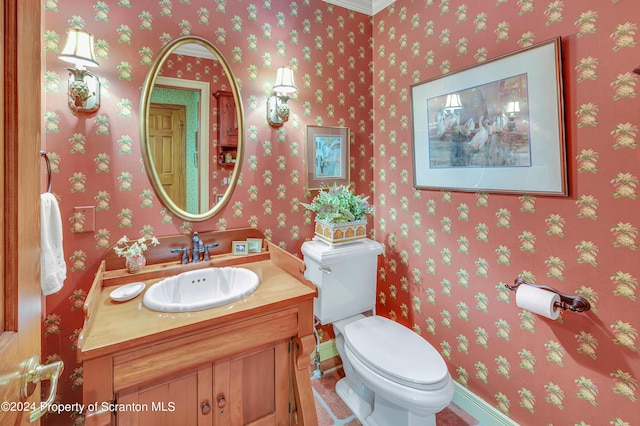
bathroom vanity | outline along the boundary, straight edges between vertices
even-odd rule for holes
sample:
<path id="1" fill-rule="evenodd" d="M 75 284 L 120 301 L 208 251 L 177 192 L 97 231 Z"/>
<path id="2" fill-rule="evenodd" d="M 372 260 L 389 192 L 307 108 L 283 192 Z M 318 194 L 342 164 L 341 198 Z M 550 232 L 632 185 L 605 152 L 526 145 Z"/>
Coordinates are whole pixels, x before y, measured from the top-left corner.
<path id="1" fill-rule="evenodd" d="M 148 265 L 138 274 L 128 274 L 117 259 L 108 257 L 101 263 L 85 303 L 85 323 L 79 338 L 77 354 L 83 366 L 83 398 L 87 425 L 258 425 L 317 424 L 309 371 L 310 355 L 315 346 L 313 300 L 317 293 L 314 285 L 303 277 L 304 262 L 269 242 L 260 252 L 241 256 L 231 255 L 230 242 L 249 238 L 265 238 L 258 230 L 248 229 L 200 233 L 206 243 L 215 241 L 220 244 L 211 252 L 211 260 L 185 264 L 169 250 L 189 240 L 187 236 L 161 237 L 159 246 L 149 249 Z M 114 302 L 109 294 L 119 286 L 133 282 L 144 282 L 147 288 L 163 278 L 193 269 L 224 266 L 237 266 L 251 270 L 260 277 L 260 284 L 253 294 L 230 304 L 201 311 L 173 313 L 153 311 L 142 304 L 143 293 L 126 302 Z"/>

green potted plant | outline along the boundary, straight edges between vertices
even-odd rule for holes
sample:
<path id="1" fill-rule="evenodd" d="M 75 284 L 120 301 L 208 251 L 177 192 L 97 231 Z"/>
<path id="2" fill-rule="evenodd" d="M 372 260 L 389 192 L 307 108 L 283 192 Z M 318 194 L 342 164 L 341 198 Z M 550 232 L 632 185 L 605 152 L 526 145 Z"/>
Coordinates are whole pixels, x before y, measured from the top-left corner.
<path id="1" fill-rule="evenodd" d="M 350 186 L 342 185 L 335 185 L 322 190 L 318 193 L 311 203 L 300 203 L 307 209 L 316 213 L 316 219 L 315 234 L 317 238 L 330 244 L 338 244 L 366 238 L 366 231 L 367 215 L 372 213 L 372 208 L 368 201 L 368 197 L 356 195 Z"/>

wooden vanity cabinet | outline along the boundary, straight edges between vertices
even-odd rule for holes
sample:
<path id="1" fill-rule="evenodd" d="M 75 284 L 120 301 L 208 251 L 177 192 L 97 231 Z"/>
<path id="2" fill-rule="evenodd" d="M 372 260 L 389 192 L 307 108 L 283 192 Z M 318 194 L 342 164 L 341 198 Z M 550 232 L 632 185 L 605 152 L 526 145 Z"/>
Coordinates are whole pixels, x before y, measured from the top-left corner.
<path id="1" fill-rule="evenodd" d="M 142 426 L 164 424 L 227 426 L 252 425 L 284 425 L 289 423 L 289 402 L 291 355 L 291 337 L 297 333 L 298 309 L 287 308 L 209 329 L 127 351 L 115 352 L 111 357 L 115 407 L 112 411 L 115 425 Z"/>
<path id="2" fill-rule="evenodd" d="M 210 391 L 211 385 L 210 380 L 212 376 L 211 365 L 197 369 L 188 371 L 165 379 L 160 381 L 144 385 L 117 394 L 116 404 L 123 407 L 130 407 L 119 411 L 114 415 L 118 425 L 162 425 L 166 424 L 185 425 L 213 424 L 200 421 L 198 412 L 199 392 L 205 392 Z M 207 398 L 210 392 L 205 394 Z"/>
<path id="3" fill-rule="evenodd" d="M 285 340 L 260 349 L 250 351 L 187 371 L 158 381 L 123 391 L 117 394 L 117 404 L 126 408 L 115 416 L 118 425 L 135 426 L 170 424 L 174 426 L 255 425 L 279 425 L 288 423 L 288 394 L 289 386 L 288 363 L 289 342 Z"/>
<path id="4" fill-rule="evenodd" d="M 163 263 L 151 256 L 152 264 L 133 277 L 122 269 L 107 269 L 105 260 L 101 264 L 85 302 L 85 323 L 78 341 L 78 359 L 83 365 L 83 401 L 86 407 L 85 422 L 86 426 L 129 425 L 133 426 L 160 425 L 211 426 L 316 425 L 317 421 L 309 371 L 311 353 L 315 347 L 313 308 L 313 299 L 317 294 L 315 287 L 303 278 L 304 263 L 268 242 L 268 250 L 242 257 L 243 263 L 238 265 L 239 257 L 227 253 L 217 254 L 209 261 L 185 265 L 174 262 Z M 145 281 L 149 286 L 168 274 L 196 268 L 239 265 L 254 271 L 261 279 L 260 286 L 252 295 L 231 305 L 188 313 L 158 313 L 143 306 L 141 296 L 123 303 L 112 302 L 109 295 L 115 286 L 135 280 Z M 230 247 L 226 242 L 244 239 L 248 230 L 236 230 L 231 235 L 202 233 L 203 237 Z M 179 237 L 163 237 L 161 243 L 166 247 Z"/>

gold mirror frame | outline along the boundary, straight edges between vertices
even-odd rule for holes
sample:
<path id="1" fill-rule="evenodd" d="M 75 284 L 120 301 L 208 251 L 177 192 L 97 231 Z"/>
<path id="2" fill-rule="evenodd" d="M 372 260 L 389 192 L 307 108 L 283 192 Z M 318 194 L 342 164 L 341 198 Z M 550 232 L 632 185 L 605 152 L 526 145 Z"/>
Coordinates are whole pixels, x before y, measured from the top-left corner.
<path id="1" fill-rule="evenodd" d="M 145 80 L 141 97 L 140 118 L 140 130 L 142 154 L 143 160 L 147 174 L 158 197 L 164 206 L 173 214 L 183 219 L 193 221 L 203 221 L 216 215 L 228 202 L 231 197 L 239 179 L 244 150 L 244 127 L 243 122 L 244 116 L 239 89 L 234 76 L 227 62 L 217 48 L 210 42 L 203 38 L 195 36 L 183 36 L 173 40 L 165 46 L 152 65 Z M 176 49 L 190 43 L 198 44 L 208 49 L 218 60 L 228 79 L 235 102 L 238 125 L 238 138 L 236 162 L 227 187 L 222 197 L 215 203 L 211 209 L 203 213 L 190 213 L 178 206 L 168 195 L 162 185 L 151 154 L 151 148 L 149 138 L 149 127 L 148 120 L 152 93 L 160 70 L 165 62 Z M 210 120 L 216 118 L 209 113 Z"/>

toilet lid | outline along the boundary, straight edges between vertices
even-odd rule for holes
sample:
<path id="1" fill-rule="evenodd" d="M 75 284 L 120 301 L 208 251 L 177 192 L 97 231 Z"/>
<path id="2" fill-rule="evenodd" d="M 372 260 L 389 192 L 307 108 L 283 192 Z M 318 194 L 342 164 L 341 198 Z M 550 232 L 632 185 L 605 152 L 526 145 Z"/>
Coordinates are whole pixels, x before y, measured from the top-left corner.
<path id="1" fill-rule="evenodd" d="M 371 316 L 349 324 L 344 329 L 345 342 L 360 361 L 379 374 L 389 379 L 409 387 L 420 389 L 433 389 L 449 375 L 445 362 L 437 351 L 425 340 L 410 329 L 384 317 Z"/>

